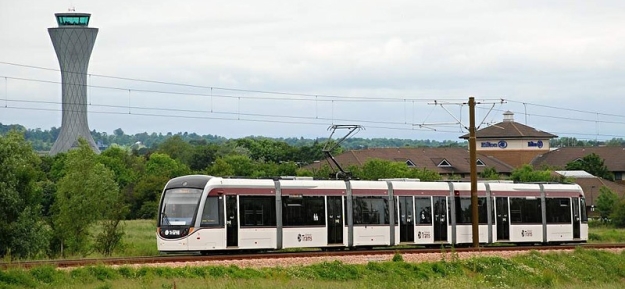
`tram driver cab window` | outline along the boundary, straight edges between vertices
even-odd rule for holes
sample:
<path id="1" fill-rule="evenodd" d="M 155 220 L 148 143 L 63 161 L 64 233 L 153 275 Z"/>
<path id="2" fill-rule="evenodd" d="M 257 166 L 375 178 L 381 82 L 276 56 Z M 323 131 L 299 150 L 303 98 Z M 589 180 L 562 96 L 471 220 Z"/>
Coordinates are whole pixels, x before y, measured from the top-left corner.
<path id="1" fill-rule="evenodd" d="M 223 196 L 209 196 L 206 200 L 203 208 L 201 221 L 200 226 L 203 227 L 208 227 L 223 226 L 224 222 L 223 221 Z"/>

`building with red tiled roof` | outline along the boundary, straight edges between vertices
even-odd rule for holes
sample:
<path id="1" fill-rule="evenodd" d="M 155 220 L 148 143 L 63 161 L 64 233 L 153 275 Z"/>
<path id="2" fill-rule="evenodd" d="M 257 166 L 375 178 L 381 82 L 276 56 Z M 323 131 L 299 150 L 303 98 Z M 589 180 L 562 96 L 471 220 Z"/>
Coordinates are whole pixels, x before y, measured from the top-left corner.
<path id="1" fill-rule="evenodd" d="M 616 182 L 625 184 L 625 147 L 568 147 L 551 150 L 549 140 L 558 136 L 513 121 L 513 112 L 506 111 L 502 122 L 476 131 L 477 153 L 478 163 L 477 170 L 481 172 L 487 167 L 493 167 L 498 173 L 509 176 L 514 169 L 526 164 L 530 164 L 536 169 L 540 169 L 545 166 L 558 169 L 564 169 L 567 163 L 580 159 L 592 153 L 599 155 L 604 160 L 608 170 L 614 174 Z M 339 164 L 345 168 L 352 165 L 361 166 L 369 159 L 378 159 L 405 162 L 407 166 L 420 169 L 424 168 L 440 173 L 443 178 L 453 176 L 461 179 L 468 178 L 470 173 L 468 149 L 462 148 L 373 148 L 361 150 L 348 151 L 335 157 Z M 312 170 L 321 167 L 324 163 L 319 162 L 306 167 Z M 466 134 L 459 138 L 468 139 L 470 135 Z"/>
<path id="2" fill-rule="evenodd" d="M 558 136 L 541 131 L 523 124 L 515 122 L 511 111 L 506 111 L 502 122 L 498 123 L 476 131 L 476 152 L 496 158 L 515 168 L 529 163 L 538 155 L 548 152 L 550 148 L 549 140 Z M 465 134 L 459 138 L 469 139 L 469 134 Z"/>
<path id="3" fill-rule="evenodd" d="M 614 174 L 616 182 L 625 183 L 625 147 L 563 147 L 539 155 L 529 163 L 536 168 L 540 168 L 545 166 L 564 169 L 568 163 L 581 159 L 588 155 L 594 153 L 604 160 L 604 163 L 609 171 Z"/>
<path id="4" fill-rule="evenodd" d="M 470 173 L 469 153 L 466 148 L 373 148 L 369 149 L 357 150 L 348 151 L 334 157 L 340 165 L 345 168 L 352 165 L 361 166 L 368 160 L 373 159 L 379 159 L 403 162 L 410 167 L 420 169 L 426 169 L 437 172 L 444 177 L 455 176 L 459 178 L 468 178 Z M 477 156 L 477 169 L 478 173 L 487 167 L 493 167 L 499 174 L 509 175 L 514 168 L 495 158 L 478 153 Z M 317 169 L 325 163 L 315 163 L 306 167 Z"/>

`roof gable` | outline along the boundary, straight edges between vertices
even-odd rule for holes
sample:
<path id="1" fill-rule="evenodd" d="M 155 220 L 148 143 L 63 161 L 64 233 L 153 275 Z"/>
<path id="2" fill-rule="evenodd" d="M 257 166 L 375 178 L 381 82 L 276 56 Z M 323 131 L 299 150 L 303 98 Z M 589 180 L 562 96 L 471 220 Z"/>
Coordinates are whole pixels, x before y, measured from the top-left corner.
<path id="1" fill-rule="evenodd" d="M 487 127 L 476 131 L 476 139 L 493 139 L 502 138 L 506 139 L 517 138 L 521 139 L 524 138 L 535 138 L 548 139 L 555 138 L 558 136 L 545 132 L 541 131 L 523 124 L 512 121 L 505 121 Z M 465 134 L 459 138 L 467 139 L 469 138 L 469 134 Z"/>
<path id="2" fill-rule="evenodd" d="M 443 158 L 438 164 L 437 166 L 440 167 L 450 167 L 452 166 L 447 160 Z"/>

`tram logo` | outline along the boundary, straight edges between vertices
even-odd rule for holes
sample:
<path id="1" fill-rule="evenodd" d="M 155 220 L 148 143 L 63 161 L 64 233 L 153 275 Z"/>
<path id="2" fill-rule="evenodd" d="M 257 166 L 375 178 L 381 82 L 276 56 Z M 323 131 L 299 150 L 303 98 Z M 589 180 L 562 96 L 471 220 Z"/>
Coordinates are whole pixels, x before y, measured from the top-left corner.
<path id="1" fill-rule="evenodd" d="M 167 236 L 172 235 L 180 235 L 180 230 L 165 230 L 164 234 Z"/>
<path id="2" fill-rule="evenodd" d="M 522 230 L 521 233 L 522 237 L 532 237 L 533 235 L 533 234 L 532 230 Z"/>
<path id="3" fill-rule="evenodd" d="M 431 237 L 431 233 L 429 232 L 424 231 L 424 232 L 419 231 L 417 235 L 418 239 L 430 239 Z"/>
<path id="4" fill-rule="evenodd" d="M 298 242 L 309 242 L 313 241 L 313 239 L 312 234 L 298 234 L 297 238 L 298 240 Z"/>

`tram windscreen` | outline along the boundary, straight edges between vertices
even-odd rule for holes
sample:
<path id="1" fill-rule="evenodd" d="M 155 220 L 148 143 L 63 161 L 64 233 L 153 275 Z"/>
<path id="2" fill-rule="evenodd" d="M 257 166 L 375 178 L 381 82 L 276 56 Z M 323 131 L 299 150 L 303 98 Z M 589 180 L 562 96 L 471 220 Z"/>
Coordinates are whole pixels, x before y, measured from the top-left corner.
<path id="1" fill-rule="evenodd" d="M 170 189 L 165 191 L 162 204 L 160 208 L 159 225 L 191 225 L 195 215 L 203 189 L 183 188 L 176 188 L 174 189 Z"/>

